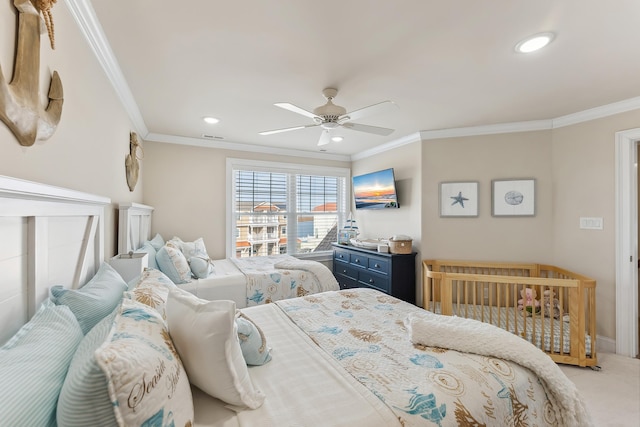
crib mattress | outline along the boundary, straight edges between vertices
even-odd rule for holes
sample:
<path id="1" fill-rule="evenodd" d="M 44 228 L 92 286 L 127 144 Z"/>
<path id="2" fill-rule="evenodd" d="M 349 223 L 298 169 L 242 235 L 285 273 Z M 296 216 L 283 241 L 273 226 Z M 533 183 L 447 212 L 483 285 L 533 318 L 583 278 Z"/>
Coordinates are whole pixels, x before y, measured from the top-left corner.
<path id="1" fill-rule="evenodd" d="M 453 315 L 473 319 L 492 324 L 524 338 L 546 352 L 570 354 L 570 325 L 568 321 L 543 317 L 524 317 L 518 309 L 511 307 L 493 307 L 467 304 L 453 305 Z M 586 356 L 591 356 L 591 337 L 585 333 Z M 441 314 L 440 303 L 436 301 L 434 312 Z"/>

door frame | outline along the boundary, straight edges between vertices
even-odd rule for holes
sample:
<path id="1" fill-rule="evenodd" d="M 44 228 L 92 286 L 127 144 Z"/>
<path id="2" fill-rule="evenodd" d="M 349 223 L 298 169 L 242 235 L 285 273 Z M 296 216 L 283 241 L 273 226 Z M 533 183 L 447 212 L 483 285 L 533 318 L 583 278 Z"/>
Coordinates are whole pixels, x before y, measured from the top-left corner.
<path id="1" fill-rule="evenodd" d="M 615 141 L 615 159 L 616 163 L 615 180 L 615 198 L 616 210 L 615 214 L 616 256 L 616 353 L 630 357 L 636 357 L 638 353 L 638 203 L 637 144 L 640 140 L 640 128 L 634 129 L 616 132 Z"/>

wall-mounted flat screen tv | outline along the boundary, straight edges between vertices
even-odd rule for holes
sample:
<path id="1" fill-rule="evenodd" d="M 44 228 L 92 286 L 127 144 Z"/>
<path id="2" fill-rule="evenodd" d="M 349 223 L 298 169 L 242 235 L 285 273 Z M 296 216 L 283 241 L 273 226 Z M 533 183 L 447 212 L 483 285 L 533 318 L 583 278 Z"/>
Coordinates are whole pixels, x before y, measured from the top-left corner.
<path id="1" fill-rule="evenodd" d="M 398 202 L 393 168 L 386 169 L 353 177 L 353 187 L 355 202 L 356 210 L 367 209 L 376 209 L 399 208 Z"/>

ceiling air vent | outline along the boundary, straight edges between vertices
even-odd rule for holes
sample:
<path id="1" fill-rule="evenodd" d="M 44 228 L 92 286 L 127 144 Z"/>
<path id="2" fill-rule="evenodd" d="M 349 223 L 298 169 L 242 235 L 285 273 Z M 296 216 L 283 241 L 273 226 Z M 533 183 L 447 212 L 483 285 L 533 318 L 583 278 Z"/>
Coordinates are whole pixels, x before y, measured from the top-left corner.
<path id="1" fill-rule="evenodd" d="M 208 134 L 202 134 L 202 137 L 206 139 L 217 140 L 222 140 L 225 138 L 221 136 L 216 136 Z"/>

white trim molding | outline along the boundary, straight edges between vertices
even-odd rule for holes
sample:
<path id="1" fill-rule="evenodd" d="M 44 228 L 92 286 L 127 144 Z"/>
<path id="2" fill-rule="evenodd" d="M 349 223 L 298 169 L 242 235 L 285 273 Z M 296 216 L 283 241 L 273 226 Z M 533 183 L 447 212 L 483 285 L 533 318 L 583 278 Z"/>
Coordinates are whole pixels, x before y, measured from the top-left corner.
<path id="1" fill-rule="evenodd" d="M 616 273 L 616 353 L 630 357 L 635 357 L 638 353 L 638 255 L 637 242 L 638 238 L 637 177 L 637 168 L 635 164 L 637 157 L 637 144 L 640 139 L 640 128 L 617 132 L 615 136 L 615 197 Z"/>

